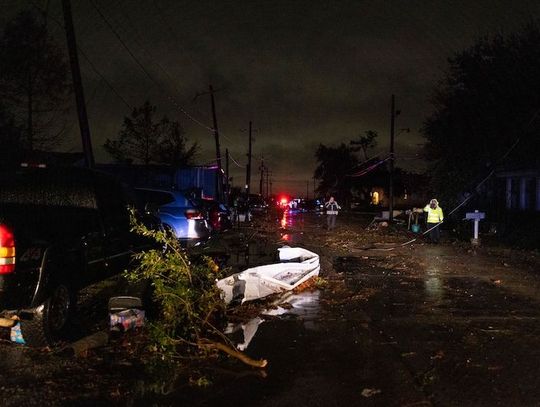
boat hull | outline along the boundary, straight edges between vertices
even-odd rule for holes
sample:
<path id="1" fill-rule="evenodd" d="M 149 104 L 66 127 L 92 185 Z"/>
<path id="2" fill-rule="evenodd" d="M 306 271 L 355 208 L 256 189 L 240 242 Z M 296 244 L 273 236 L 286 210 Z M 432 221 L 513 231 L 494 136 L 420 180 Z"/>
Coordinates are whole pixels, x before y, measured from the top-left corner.
<path id="1" fill-rule="evenodd" d="M 318 275 L 320 270 L 320 262 L 317 254 L 302 248 L 292 248 L 286 247 L 279 249 L 279 257 L 282 262 L 278 263 L 250 268 L 218 281 L 217 285 L 223 293 L 223 298 L 226 304 L 249 301 L 259 299 L 274 294 L 292 290 L 311 278 Z"/>

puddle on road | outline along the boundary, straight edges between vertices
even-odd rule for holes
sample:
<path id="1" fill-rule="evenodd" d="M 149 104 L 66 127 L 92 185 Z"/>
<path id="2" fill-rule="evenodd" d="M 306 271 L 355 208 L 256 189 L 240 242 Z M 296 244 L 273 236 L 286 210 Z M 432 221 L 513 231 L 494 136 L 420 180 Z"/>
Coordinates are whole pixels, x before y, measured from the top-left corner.
<path id="1" fill-rule="evenodd" d="M 279 319 L 286 319 L 297 318 L 301 320 L 305 329 L 315 331 L 318 329 L 316 321 L 319 315 L 319 304 L 320 290 L 297 293 L 286 293 L 277 300 L 273 302 L 274 306 L 266 309 L 262 310 L 258 316 L 246 322 L 238 323 L 229 323 L 225 332 L 240 351 L 245 351 L 255 336 L 261 324 L 269 320 L 276 322 L 276 317 Z M 238 332 L 243 334 L 239 337 Z"/>
<path id="2" fill-rule="evenodd" d="M 291 245 L 292 244 L 297 244 L 301 242 L 303 237 L 304 215 L 303 213 L 292 213 L 286 210 L 279 221 L 280 231 L 280 239 L 283 243 Z"/>
<path id="3" fill-rule="evenodd" d="M 303 229 L 304 221 L 304 213 L 300 212 L 284 211 L 284 212 L 280 220 L 280 225 L 281 229 L 289 229 L 294 228 L 299 229 Z"/>
<path id="4" fill-rule="evenodd" d="M 513 315 L 517 313 L 522 316 L 537 315 L 540 305 L 532 298 L 527 298 L 513 291 L 512 286 L 507 287 L 503 284 L 496 283 L 484 276 L 478 276 L 467 272 L 459 273 L 455 270 L 443 271 L 436 266 L 429 267 L 425 271 L 413 270 L 404 272 L 378 266 L 376 262 L 355 257 L 344 257 L 336 259 L 335 270 L 344 274 L 346 286 L 354 291 L 366 286 L 376 290 L 375 299 L 368 304 L 368 312 L 377 315 L 403 318 L 415 315 L 457 317 L 490 317 L 494 312 L 501 317 Z"/>
<path id="5" fill-rule="evenodd" d="M 137 380 L 130 397 L 138 405 L 152 404 L 205 406 L 210 405 L 247 405 L 265 394 L 269 395 L 281 392 L 299 377 L 292 375 L 290 363 L 308 362 L 315 359 L 310 353 L 317 351 L 300 345 L 306 336 L 320 336 L 318 323 L 320 310 L 319 300 L 321 292 L 317 290 L 298 293 L 285 293 L 274 301 L 256 317 L 241 323 L 229 324 L 225 332 L 239 350 L 244 352 L 255 359 L 268 358 L 270 366 L 263 370 L 250 368 L 233 359 L 218 363 L 212 361 L 186 371 L 166 363 L 143 367 L 142 379 Z M 204 385 L 206 379 L 212 384 L 207 389 Z M 292 405 L 302 405 L 301 399 Z M 310 356 L 305 356 L 306 351 Z"/>
<path id="6" fill-rule="evenodd" d="M 440 277 L 428 277 L 424 282 L 426 298 L 430 301 L 438 303 L 442 300 L 444 295 L 443 282 Z"/>

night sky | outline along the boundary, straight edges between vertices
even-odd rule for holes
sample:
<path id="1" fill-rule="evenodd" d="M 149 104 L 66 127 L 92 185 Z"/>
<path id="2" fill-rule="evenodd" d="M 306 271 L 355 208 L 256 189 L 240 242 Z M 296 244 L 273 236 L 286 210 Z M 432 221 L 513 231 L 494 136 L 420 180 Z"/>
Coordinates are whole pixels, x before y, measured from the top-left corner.
<path id="1" fill-rule="evenodd" d="M 261 155 L 272 172 L 273 192 L 306 193 L 306 180 L 312 195 L 315 150 L 319 143 L 333 145 L 350 140 L 367 130 L 379 131 L 379 144 L 374 151 L 384 153 L 388 147 L 391 93 L 396 95 L 396 108 L 401 110 L 395 129 L 410 128 L 412 132 L 399 134 L 396 139 L 397 165 L 410 170 L 422 170 L 426 165 L 415 158 L 422 140 L 418 132 L 431 108 L 429 99 L 435 85 L 443 78 L 449 56 L 473 44 L 478 37 L 499 32 L 508 33 L 540 15 L 540 1 L 328 1 L 182 1 L 72 0 L 73 16 L 79 46 L 95 67 L 125 100 L 120 99 L 93 70 L 85 58 L 80 59 L 96 161 L 111 161 L 102 148 L 105 138 L 116 138 L 124 116 L 130 113 L 130 106 L 140 106 L 147 98 L 164 114 L 183 123 L 189 139 L 200 144 L 199 164 L 210 163 L 215 156 L 213 133 L 175 108 L 168 94 L 196 120 L 208 127 L 212 125 L 209 96 L 194 96 L 207 90 L 210 83 L 214 85 L 223 156 L 227 147 L 233 159 L 244 168 L 246 162 L 248 121 L 252 120 L 254 128 L 252 190 L 258 191 L 258 166 Z M 65 45 L 60 0 L 40 1 L 1 0 L 0 26 L 24 8 L 44 7 L 49 3 L 49 30 L 61 45 Z M 70 138 L 61 148 L 72 151 L 81 150 L 75 112 L 70 117 Z M 95 9 L 94 2 L 154 80 L 150 79 L 131 57 Z M 231 161 L 231 172 L 236 186 L 244 186 L 245 170 Z"/>

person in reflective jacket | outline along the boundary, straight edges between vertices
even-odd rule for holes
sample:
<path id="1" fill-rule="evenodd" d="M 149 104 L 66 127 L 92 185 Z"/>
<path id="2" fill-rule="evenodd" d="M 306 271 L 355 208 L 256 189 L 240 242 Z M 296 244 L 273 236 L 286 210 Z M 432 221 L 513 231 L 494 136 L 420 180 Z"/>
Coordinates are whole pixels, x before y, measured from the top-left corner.
<path id="1" fill-rule="evenodd" d="M 336 219 L 338 214 L 338 210 L 342 208 L 339 205 L 335 200 L 333 196 L 331 196 L 328 202 L 325 203 L 327 218 L 327 226 L 328 230 L 335 228 Z"/>
<path id="2" fill-rule="evenodd" d="M 442 209 L 439 205 L 437 199 L 431 199 L 430 203 L 424 207 L 423 211 L 427 213 L 427 229 L 431 231 L 429 233 L 430 241 L 433 243 L 438 244 L 440 239 L 440 228 L 439 224 L 443 221 L 444 217 Z"/>

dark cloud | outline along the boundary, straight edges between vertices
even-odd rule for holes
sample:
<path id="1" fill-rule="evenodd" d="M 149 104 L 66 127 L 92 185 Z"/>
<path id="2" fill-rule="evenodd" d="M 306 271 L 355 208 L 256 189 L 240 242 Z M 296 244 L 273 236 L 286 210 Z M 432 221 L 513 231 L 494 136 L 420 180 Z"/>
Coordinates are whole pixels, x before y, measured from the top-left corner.
<path id="1" fill-rule="evenodd" d="M 213 135 L 178 111 L 169 100 L 170 95 L 196 119 L 211 126 L 209 96 L 193 97 L 198 93 L 207 91 L 210 82 L 217 89 L 216 98 L 223 151 L 227 148 L 240 165 L 246 164 L 247 136 L 245 130 L 250 119 L 258 130 L 255 134 L 254 157 L 264 156 L 275 177 L 274 188 L 305 192 L 305 181 L 311 179 L 315 165 L 314 152 L 319 143 L 334 145 L 348 141 L 368 129 L 379 131 L 379 152 L 387 149 L 391 94 L 395 94 L 401 114 L 397 119 L 396 128 L 410 128 L 412 132 L 399 134 L 396 143 L 400 164 L 412 169 L 421 168 L 421 163 L 414 159 L 422 141 L 418 131 L 431 109 L 429 98 L 433 88 L 443 75 L 448 57 L 473 43 L 478 37 L 500 31 L 510 32 L 540 14 L 540 2 L 525 0 L 514 3 L 492 0 L 464 1 L 374 1 L 362 0 L 333 2 L 312 0 L 236 1 L 95 1 L 153 79 L 149 78 L 132 59 L 89 2 L 72 2 L 79 45 L 95 66 L 131 106 L 141 105 L 147 98 L 157 105 L 160 112 L 182 122 L 190 138 L 203 146 L 199 161 L 210 162 L 215 152 Z M 96 154 L 99 161 L 108 159 L 100 147 L 106 138 L 115 137 L 128 110 L 82 57 L 82 69 Z M 60 2 L 3 0 L 0 25 L 22 9 L 49 3 L 50 28 L 61 44 L 65 43 L 63 31 L 52 19 L 62 20 Z M 244 169 L 231 164 L 232 173 L 240 186 L 245 181 Z M 75 125 L 67 148 L 78 148 L 79 143 Z"/>

